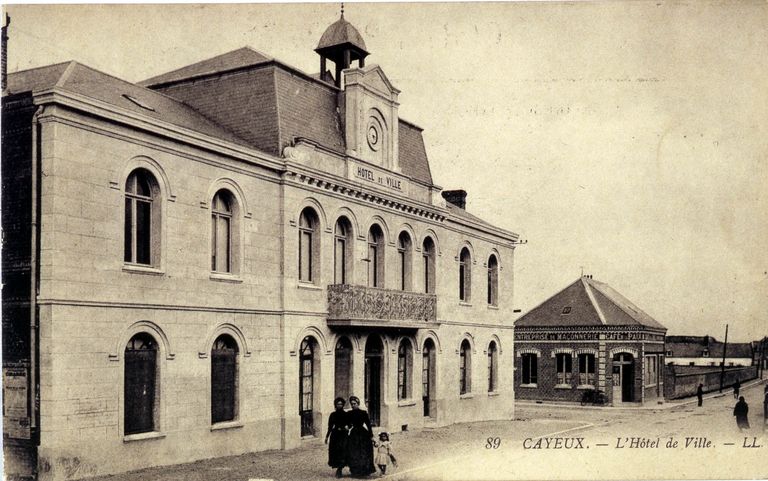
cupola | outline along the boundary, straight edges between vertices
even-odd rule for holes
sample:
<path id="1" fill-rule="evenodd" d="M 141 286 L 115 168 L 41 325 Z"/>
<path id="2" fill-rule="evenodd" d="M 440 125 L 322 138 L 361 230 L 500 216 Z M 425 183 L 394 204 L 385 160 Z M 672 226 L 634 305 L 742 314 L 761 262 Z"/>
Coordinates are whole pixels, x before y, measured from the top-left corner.
<path id="1" fill-rule="evenodd" d="M 337 87 L 341 87 L 341 71 L 350 67 L 353 61 L 358 61 L 358 67 L 364 67 L 364 58 L 369 55 L 366 49 L 365 42 L 357 29 L 344 18 L 343 6 L 340 19 L 329 26 L 323 34 L 315 51 L 321 56 L 320 74 L 322 79 L 326 72 L 326 60 L 331 60 L 335 65 L 335 83 Z"/>

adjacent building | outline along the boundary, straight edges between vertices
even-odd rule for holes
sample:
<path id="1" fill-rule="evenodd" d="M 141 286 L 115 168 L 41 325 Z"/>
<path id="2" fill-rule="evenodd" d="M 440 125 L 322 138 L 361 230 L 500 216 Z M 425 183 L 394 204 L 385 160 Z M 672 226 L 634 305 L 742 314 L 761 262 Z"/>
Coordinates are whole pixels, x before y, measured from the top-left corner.
<path id="1" fill-rule="evenodd" d="M 694 366 L 705 367 L 720 366 L 724 363 L 726 367 L 743 366 L 751 366 L 754 362 L 754 352 L 752 343 L 725 343 L 718 341 L 713 336 L 666 336 L 666 364 L 681 366 Z"/>
<path id="2" fill-rule="evenodd" d="M 605 393 L 610 404 L 655 402 L 663 399 L 663 370 L 665 354 L 664 343 L 666 328 L 608 285 L 595 280 L 590 276 L 583 276 L 515 321 L 515 354 L 516 358 L 515 387 L 517 399 L 563 402 L 580 402 L 586 390 L 599 390 Z"/>
<path id="3" fill-rule="evenodd" d="M 378 429 L 397 430 L 510 417 L 513 409 L 513 256 L 518 237 L 467 212 L 465 191 L 444 191 L 433 180 L 420 126 L 399 117 L 398 91 L 380 66 L 365 64 L 369 53 L 360 33 L 342 17 L 328 28 L 317 46 L 320 72 L 313 76 L 250 48 L 241 48 L 134 85 L 73 61 L 10 74 L 2 105 L 3 316 L 6 470 L 37 469 L 40 479 L 69 479 L 259 450 L 292 448 L 322 436 L 335 396 L 359 395 Z M 620 352 L 642 374 L 641 362 L 658 341 L 594 344 L 594 360 Z M 664 328 L 634 325 L 625 332 L 661 335 Z M 604 384 L 603 366 L 592 383 Z"/>

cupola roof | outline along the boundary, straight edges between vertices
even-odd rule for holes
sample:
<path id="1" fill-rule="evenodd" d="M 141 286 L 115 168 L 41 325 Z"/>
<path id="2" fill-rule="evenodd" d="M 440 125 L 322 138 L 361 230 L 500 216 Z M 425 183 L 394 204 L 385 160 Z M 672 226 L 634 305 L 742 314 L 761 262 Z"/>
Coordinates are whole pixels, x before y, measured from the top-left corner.
<path id="1" fill-rule="evenodd" d="M 368 54 L 364 40 L 357 29 L 350 23 L 346 21 L 342 13 L 341 18 L 328 27 L 323 34 L 315 51 L 319 52 L 331 48 L 342 46 L 348 44 L 358 49 L 366 55 Z"/>

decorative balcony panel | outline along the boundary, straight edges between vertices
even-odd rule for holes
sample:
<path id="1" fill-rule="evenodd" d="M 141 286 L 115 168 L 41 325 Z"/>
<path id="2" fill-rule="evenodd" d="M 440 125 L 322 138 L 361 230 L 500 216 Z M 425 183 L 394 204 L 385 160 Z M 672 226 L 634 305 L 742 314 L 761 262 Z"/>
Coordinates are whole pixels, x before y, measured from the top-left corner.
<path id="1" fill-rule="evenodd" d="M 333 326 L 362 326 L 402 328 L 423 328 L 436 324 L 436 298 L 435 294 L 429 294 L 352 285 L 337 285 L 328 285 L 328 325 Z"/>

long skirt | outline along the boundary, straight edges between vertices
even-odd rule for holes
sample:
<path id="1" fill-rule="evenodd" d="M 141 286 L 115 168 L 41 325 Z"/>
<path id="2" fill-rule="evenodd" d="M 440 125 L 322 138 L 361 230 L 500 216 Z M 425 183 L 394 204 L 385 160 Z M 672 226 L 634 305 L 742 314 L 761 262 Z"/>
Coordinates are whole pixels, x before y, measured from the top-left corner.
<path id="1" fill-rule="evenodd" d="M 371 438 L 364 433 L 356 434 L 354 429 L 347 439 L 347 463 L 353 476 L 366 476 L 376 471 L 373 461 L 373 446 Z"/>
<path id="2" fill-rule="evenodd" d="M 738 428 L 741 429 L 750 429 L 750 426 L 748 421 L 748 417 L 745 415 L 737 415 L 736 419 Z"/>
<path id="3" fill-rule="evenodd" d="M 331 432 L 328 445 L 328 465 L 333 468 L 342 468 L 346 465 L 347 437 L 347 431 L 342 429 L 343 430 L 335 430 Z"/>

